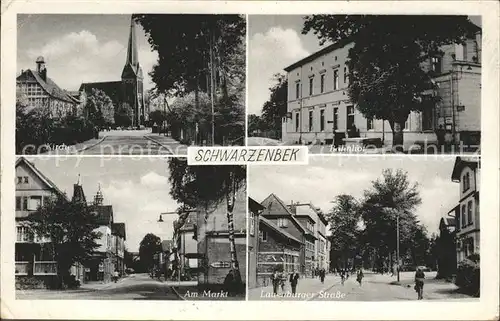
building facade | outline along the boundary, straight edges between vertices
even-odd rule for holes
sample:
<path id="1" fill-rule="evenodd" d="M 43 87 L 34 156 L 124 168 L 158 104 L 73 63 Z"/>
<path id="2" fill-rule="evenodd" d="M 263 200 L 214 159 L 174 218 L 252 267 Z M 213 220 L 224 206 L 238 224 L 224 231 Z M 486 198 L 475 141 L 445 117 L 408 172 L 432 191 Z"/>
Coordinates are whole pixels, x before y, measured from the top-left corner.
<path id="1" fill-rule="evenodd" d="M 50 285 L 57 276 L 57 265 L 53 255 L 52 246 L 50 239 L 38 236 L 33 233 L 28 226 L 26 219 L 30 214 L 34 212 L 49 199 L 59 195 L 64 196 L 63 192 L 59 190 L 55 184 L 40 171 L 30 162 L 21 156 L 16 162 L 15 168 L 16 172 L 16 232 L 15 255 L 15 272 L 16 284 L 26 279 L 32 278 L 39 279 L 41 287 L 46 287 Z"/>
<path id="2" fill-rule="evenodd" d="M 349 50 L 354 44 L 348 41 L 342 41 L 331 45 L 285 68 L 288 79 L 288 91 L 287 116 L 282 119 L 282 141 L 291 144 L 329 144 L 342 145 L 353 130 L 357 130 L 359 137 L 380 139 L 384 145 L 392 144 L 392 132 L 389 122 L 376 119 L 366 119 L 349 99 L 347 89 L 349 82 L 349 71 L 346 63 Z M 480 139 L 481 56 L 481 33 L 479 32 L 474 39 L 469 39 L 465 45 L 448 45 L 441 48 L 444 53 L 429 59 L 421 68 L 431 71 L 438 89 L 423 94 L 441 97 L 441 101 L 426 112 L 412 112 L 409 116 L 404 129 L 405 149 L 411 145 L 425 142 L 429 144 L 438 142 L 435 132 L 440 126 L 448 132 L 450 143 L 469 145 L 479 145 Z"/>
<path id="3" fill-rule="evenodd" d="M 81 112 L 79 99 L 75 97 L 69 92 L 60 88 L 48 75 L 45 58 L 40 55 L 36 60 L 36 70 L 29 69 L 21 71 L 20 75 L 16 79 L 16 83 L 18 99 L 23 99 L 25 104 L 31 109 L 33 108 L 42 109 L 50 118 L 62 118 L 71 115 L 76 115 Z"/>
<path id="4" fill-rule="evenodd" d="M 142 68 L 139 63 L 135 25 L 136 25 L 132 17 L 131 22 L 127 50 L 127 58 L 121 76 L 121 81 L 100 82 L 82 83 L 79 90 L 81 94 L 81 100 L 85 101 L 87 96 L 92 93 L 92 89 L 98 89 L 103 91 L 112 99 L 115 110 L 115 114 L 118 109 L 127 108 L 132 109 L 131 126 L 135 127 L 144 125 L 147 117 L 147 112 L 144 101 L 143 76 Z"/>
<path id="5" fill-rule="evenodd" d="M 451 179 L 460 185 L 459 192 L 459 198 L 458 205 L 454 208 L 456 223 L 455 233 L 456 237 L 456 246 L 457 262 L 461 261 L 473 254 L 479 254 L 480 248 L 480 214 L 479 210 L 480 168 L 480 163 L 479 159 L 471 158 L 457 157 L 454 166 Z"/>

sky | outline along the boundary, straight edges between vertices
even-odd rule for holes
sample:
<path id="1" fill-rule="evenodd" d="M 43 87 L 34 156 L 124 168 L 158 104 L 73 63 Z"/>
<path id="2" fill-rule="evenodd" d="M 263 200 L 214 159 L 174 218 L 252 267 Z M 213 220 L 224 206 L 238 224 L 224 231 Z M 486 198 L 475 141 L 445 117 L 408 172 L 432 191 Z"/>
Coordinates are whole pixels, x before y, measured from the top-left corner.
<path id="1" fill-rule="evenodd" d="M 253 114 L 260 115 L 263 104 L 268 100 L 270 94 L 269 89 L 274 86 L 273 75 L 277 73 L 285 73 L 283 69 L 295 62 L 321 49 L 329 43 L 320 46 L 317 38 L 314 34 L 310 33 L 306 35 L 301 34 L 304 16 L 292 15 L 250 15 L 248 22 L 249 41 L 248 48 L 248 105 L 247 110 L 249 114 Z M 470 17 L 473 22 L 481 27 L 481 21 L 480 17 Z"/>
<path id="2" fill-rule="evenodd" d="M 126 55 L 130 26 L 130 15 L 40 14 L 34 15 L 18 15 L 17 26 L 17 69 L 19 73 L 23 70 L 36 68 L 35 61 L 38 56 L 44 56 L 48 75 L 60 88 L 68 90 L 78 90 L 82 82 L 119 81 L 126 59 Z M 157 52 L 151 49 L 141 25 L 136 24 L 136 34 L 140 64 L 143 70 L 144 78 L 144 90 L 155 87 L 148 74 L 157 60 Z"/>
<path id="3" fill-rule="evenodd" d="M 78 174 L 88 203 L 92 201 L 100 183 L 104 199 L 104 205 L 113 205 L 114 221 L 126 223 L 126 242 L 128 251 L 138 251 L 140 241 L 148 233 L 152 233 L 158 236 L 163 240 L 172 238 L 173 228 L 173 223 L 177 215 L 163 215 L 163 223 L 157 222 L 160 213 L 175 211 L 179 204 L 169 196 L 170 185 L 167 160 L 159 158 L 144 158 L 137 160 L 130 158 L 102 158 L 97 157 L 73 158 L 46 158 L 29 159 L 39 170 L 56 184 L 59 189 L 67 193 L 70 198 L 73 194 L 73 186 L 78 180 Z"/>
<path id="4" fill-rule="evenodd" d="M 459 184 L 452 182 L 451 177 L 455 159 L 451 157 L 435 159 L 430 159 L 407 157 L 402 158 L 390 157 L 337 157 L 325 156 L 323 157 L 310 157 L 309 165 L 277 166 L 256 166 L 249 168 L 249 180 L 248 184 L 249 196 L 259 202 L 265 199 L 269 194 L 274 193 L 287 204 L 294 202 L 310 202 L 327 213 L 332 207 L 331 201 L 339 194 L 349 194 L 358 199 L 362 198 L 364 190 L 372 186 L 371 182 L 380 177 L 384 168 L 401 169 L 406 171 L 411 182 L 418 182 L 422 202 L 415 212 L 421 223 L 425 225 L 430 235 L 438 232 L 439 221 L 441 217 L 445 217 L 450 210 L 458 204 L 459 198 Z"/>

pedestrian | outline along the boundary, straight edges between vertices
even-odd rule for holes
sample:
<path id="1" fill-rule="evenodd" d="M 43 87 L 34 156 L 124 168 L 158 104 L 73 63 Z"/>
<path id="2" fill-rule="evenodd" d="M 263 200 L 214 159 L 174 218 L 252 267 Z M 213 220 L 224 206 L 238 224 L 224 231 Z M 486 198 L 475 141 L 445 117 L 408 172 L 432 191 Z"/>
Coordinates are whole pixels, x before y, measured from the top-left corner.
<path id="1" fill-rule="evenodd" d="M 113 279 L 115 283 L 116 283 L 119 278 L 119 273 L 117 269 L 116 268 L 113 274 Z"/>
<path id="2" fill-rule="evenodd" d="M 342 268 L 339 272 L 341 279 L 341 284 L 344 285 L 345 279 L 345 272 Z"/>
<path id="3" fill-rule="evenodd" d="M 325 276 L 326 272 L 325 269 L 321 269 L 319 273 L 320 275 L 321 284 L 322 283 L 324 283 Z"/>
<path id="4" fill-rule="evenodd" d="M 279 284 L 281 288 L 283 294 L 285 291 L 285 284 L 286 278 L 283 272 L 280 271 L 279 274 Z"/>
<path id="5" fill-rule="evenodd" d="M 438 144 L 439 151 L 440 153 L 444 153 L 445 152 L 444 148 L 445 142 L 445 138 L 446 132 L 443 127 L 443 125 L 439 125 L 439 127 L 436 131 L 437 140 Z"/>
<path id="6" fill-rule="evenodd" d="M 273 293 L 276 294 L 277 294 L 280 281 L 278 272 L 276 269 L 271 276 L 271 281 L 273 288 Z"/>
<path id="7" fill-rule="evenodd" d="M 418 295 L 418 300 L 422 300 L 423 298 L 423 291 L 425 275 L 423 271 L 420 267 L 418 267 L 415 274 L 415 285 L 414 289 L 415 289 Z"/>
<path id="8" fill-rule="evenodd" d="M 292 292 L 292 294 L 296 294 L 296 290 L 298 282 L 299 276 L 300 275 L 296 272 L 293 272 L 290 276 L 289 283 L 290 281 Z"/>
<path id="9" fill-rule="evenodd" d="M 362 284 L 362 280 L 364 276 L 362 269 L 360 268 L 357 272 L 357 281 L 361 287 Z"/>

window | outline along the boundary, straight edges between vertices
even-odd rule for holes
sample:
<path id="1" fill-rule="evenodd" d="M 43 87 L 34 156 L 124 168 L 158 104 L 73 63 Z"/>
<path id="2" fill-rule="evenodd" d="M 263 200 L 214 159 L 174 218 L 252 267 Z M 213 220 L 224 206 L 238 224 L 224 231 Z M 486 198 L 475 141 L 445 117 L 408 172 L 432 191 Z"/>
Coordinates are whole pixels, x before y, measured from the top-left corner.
<path id="1" fill-rule="evenodd" d="M 33 235 L 26 226 L 17 226 L 16 229 L 16 241 L 19 242 L 33 242 Z"/>
<path id="2" fill-rule="evenodd" d="M 467 173 L 462 177 L 463 183 L 463 192 L 467 192 L 465 191 L 469 190 L 470 186 L 470 177 L 469 173 Z"/>
<path id="3" fill-rule="evenodd" d="M 409 115 L 406 121 L 405 120 L 404 130 L 409 130 L 410 128 L 410 117 Z"/>
<path id="4" fill-rule="evenodd" d="M 367 118 L 367 130 L 372 130 L 373 128 L 373 119 L 369 118 Z"/>
<path id="5" fill-rule="evenodd" d="M 22 210 L 22 197 L 18 196 L 16 196 L 16 211 L 18 211 Z"/>
<path id="6" fill-rule="evenodd" d="M 287 227 L 287 219 L 285 218 L 278 218 L 277 222 L 279 227 Z"/>
<path id="7" fill-rule="evenodd" d="M 324 131 L 325 129 L 325 111 L 326 110 L 322 109 L 320 111 L 320 131 Z"/>
<path id="8" fill-rule="evenodd" d="M 338 129 L 338 108 L 334 108 L 333 111 L 333 128 L 334 130 Z"/>
<path id="9" fill-rule="evenodd" d="M 23 197 L 22 199 L 23 203 L 22 208 L 23 210 L 27 210 L 28 208 L 28 197 Z"/>
<path id="10" fill-rule="evenodd" d="M 347 84 L 348 84 L 348 72 L 347 67 L 344 67 L 344 83 Z"/>
<path id="11" fill-rule="evenodd" d="M 466 208 L 465 204 L 463 205 L 462 206 L 461 218 L 462 224 L 462 228 L 465 228 L 467 223 L 466 218 Z"/>
<path id="12" fill-rule="evenodd" d="M 263 242 L 267 241 L 267 231 L 262 231 L 262 241 L 265 241 Z"/>
<path id="13" fill-rule="evenodd" d="M 336 90 L 339 88 L 339 84 L 338 81 L 339 83 L 338 69 L 335 69 L 333 73 L 333 89 Z"/>
<path id="14" fill-rule="evenodd" d="M 472 200 L 468 202 L 467 211 L 467 215 L 468 225 L 472 225 L 473 224 L 472 211 L 473 202 Z"/>
<path id="15" fill-rule="evenodd" d="M 355 112 L 354 111 L 354 107 L 352 106 L 348 106 L 346 107 L 347 111 L 347 129 L 349 130 L 353 128 L 354 126 L 354 116 Z"/>
<path id="16" fill-rule="evenodd" d="M 431 108 L 425 108 L 422 113 L 422 130 L 432 130 L 433 128 L 433 109 Z"/>
<path id="17" fill-rule="evenodd" d="M 300 98 L 300 82 L 297 82 L 296 85 L 296 99 Z"/>
<path id="18" fill-rule="evenodd" d="M 441 57 L 432 57 L 431 60 L 431 70 L 436 73 L 441 73 L 442 71 L 442 64 Z"/>
<path id="19" fill-rule="evenodd" d="M 306 227 L 309 231 L 314 232 L 314 226 L 311 222 L 307 222 Z"/>
<path id="20" fill-rule="evenodd" d="M 324 88 L 325 74 L 321 74 L 320 77 L 320 92 L 322 93 L 324 92 Z"/>
<path id="21" fill-rule="evenodd" d="M 313 131 L 313 110 L 310 110 L 309 113 L 309 130 L 310 132 Z"/>
<path id="22" fill-rule="evenodd" d="M 295 114 L 295 131 L 298 132 L 299 132 L 300 126 L 299 112 L 298 112 L 296 113 Z"/>
<path id="23" fill-rule="evenodd" d="M 17 176 L 17 184 L 22 184 L 23 180 L 23 177 L 19 176 L 18 178 Z"/>
<path id="24" fill-rule="evenodd" d="M 42 204 L 42 196 L 31 196 L 28 201 L 28 206 L 27 210 L 30 211 L 36 211 Z"/>
<path id="25" fill-rule="evenodd" d="M 312 96 L 313 94 L 313 84 L 314 86 L 313 80 L 315 80 L 311 77 L 310 79 L 309 77 L 309 95 Z"/>
<path id="26" fill-rule="evenodd" d="M 252 236 L 254 235 L 255 223 L 255 217 L 254 213 L 250 213 L 250 220 L 249 224 L 250 234 Z"/>
<path id="27" fill-rule="evenodd" d="M 27 184 L 28 184 L 28 178 L 26 175 L 24 178 L 24 183 Z"/>

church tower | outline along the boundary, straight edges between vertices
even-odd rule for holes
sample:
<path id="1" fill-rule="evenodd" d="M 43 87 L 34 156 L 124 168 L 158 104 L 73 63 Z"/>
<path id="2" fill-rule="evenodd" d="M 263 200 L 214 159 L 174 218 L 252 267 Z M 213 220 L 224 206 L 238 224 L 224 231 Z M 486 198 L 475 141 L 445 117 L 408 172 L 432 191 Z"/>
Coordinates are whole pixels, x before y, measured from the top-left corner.
<path id="1" fill-rule="evenodd" d="M 97 206 L 102 206 L 103 204 L 103 199 L 104 201 L 103 195 L 101 191 L 101 188 L 99 183 L 97 194 L 94 197 L 94 205 Z"/>
<path id="2" fill-rule="evenodd" d="M 132 109 L 133 113 L 131 125 L 136 127 L 144 124 L 145 116 L 143 90 L 143 78 L 142 69 L 139 64 L 135 24 L 133 17 L 131 17 L 131 22 L 127 50 L 127 56 L 124 68 L 122 74 L 122 93 L 123 97 L 122 102 L 128 104 Z"/>

